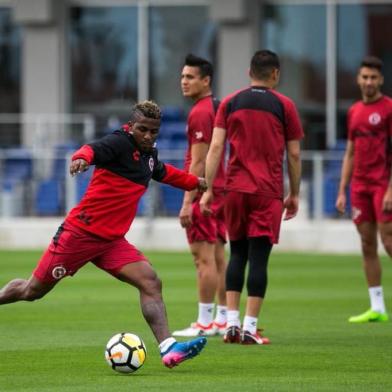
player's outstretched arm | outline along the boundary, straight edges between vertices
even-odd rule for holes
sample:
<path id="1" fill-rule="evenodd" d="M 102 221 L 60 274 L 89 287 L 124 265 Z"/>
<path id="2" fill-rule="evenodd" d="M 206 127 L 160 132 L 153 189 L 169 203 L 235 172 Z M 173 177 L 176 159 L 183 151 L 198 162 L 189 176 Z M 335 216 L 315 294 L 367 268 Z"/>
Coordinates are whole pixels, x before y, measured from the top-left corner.
<path id="1" fill-rule="evenodd" d="M 70 174 L 73 176 L 84 171 L 88 170 L 89 166 L 91 163 L 94 157 L 94 151 L 90 145 L 84 145 L 72 155 L 70 167 Z"/>

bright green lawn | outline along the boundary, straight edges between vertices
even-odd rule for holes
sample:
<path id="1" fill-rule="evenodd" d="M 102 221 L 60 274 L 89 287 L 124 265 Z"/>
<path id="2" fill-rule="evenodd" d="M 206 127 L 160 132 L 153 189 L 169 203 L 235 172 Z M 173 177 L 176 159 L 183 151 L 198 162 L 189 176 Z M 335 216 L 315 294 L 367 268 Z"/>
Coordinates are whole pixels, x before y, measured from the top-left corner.
<path id="1" fill-rule="evenodd" d="M 36 302 L 7 305 L 0 308 L 0 391 L 68 391 L 72 392 L 97 391 L 187 391 L 208 392 L 227 391 L 392 391 L 392 322 L 381 324 L 351 325 L 346 322 L 348 316 L 365 310 L 369 304 L 359 256 L 344 256 L 276 253 L 271 258 L 268 296 L 262 312 L 261 325 L 273 344 L 266 346 L 224 345 L 219 338 L 210 338 L 203 355 L 170 371 L 161 365 L 156 344 L 141 315 L 136 290 L 119 282 L 93 266 L 84 267 L 74 278 L 66 279 L 44 299 Z M 148 253 L 164 284 L 164 294 L 172 329 L 183 328 L 196 317 L 196 298 L 194 269 L 189 255 L 176 253 Z M 106 364 L 102 355 L 106 342 L 114 333 L 128 331 L 141 335 L 147 345 L 148 353 L 146 364 L 135 374 L 126 376 L 115 373 Z M 40 252 L 0 252 L 0 287 L 13 277 L 28 277 L 35 264 Z M 392 311 L 392 266 L 388 260 L 383 260 L 384 274 L 384 287 L 387 301 Z"/>

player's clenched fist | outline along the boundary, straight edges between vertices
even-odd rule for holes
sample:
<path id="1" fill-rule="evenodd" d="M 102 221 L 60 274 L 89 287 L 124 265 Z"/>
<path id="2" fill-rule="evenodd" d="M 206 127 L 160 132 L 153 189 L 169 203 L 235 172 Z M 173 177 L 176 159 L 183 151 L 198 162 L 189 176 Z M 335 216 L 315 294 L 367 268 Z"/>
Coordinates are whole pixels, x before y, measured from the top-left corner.
<path id="1" fill-rule="evenodd" d="M 206 216 L 210 216 L 212 213 L 211 204 L 213 199 L 213 195 L 212 190 L 208 189 L 202 196 L 200 202 L 200 209 L 203 215 Z"/>
<path id="2" fill-rule="evenodd" d="M 73 176 L 77 174 L 85 171 L 88 170 L 89 166 L 89 165 L 86 160 L 82 159 L 77 159 L 73 161 L 72 162 L 70 166 L 70 174 Z"/>
<path id="3" fill-rule="evenodd" d="M 207 189 L 207 184 L 205 179 L 201 177 L 199 177 L 198 180 L 199 180 L 198 189 L 199 192 L 205 192 Z"/>

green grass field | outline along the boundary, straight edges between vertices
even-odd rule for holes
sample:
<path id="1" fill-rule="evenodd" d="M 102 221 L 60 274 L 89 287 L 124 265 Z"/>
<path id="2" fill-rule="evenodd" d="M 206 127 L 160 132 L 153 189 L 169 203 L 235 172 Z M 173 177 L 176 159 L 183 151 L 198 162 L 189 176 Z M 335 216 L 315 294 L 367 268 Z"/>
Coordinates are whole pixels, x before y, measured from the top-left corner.
<path id="1" fill-rule="evenodd" d="M 273 344 L 266 346 L 224 345 L 220 338 L 210 338 L 202 355 L 170 371 L 161 365 L 156 343 L 140 312 L 137 291 L 105 274 L 94 266 L 85 266 L 75 277 L 64 279 L 52 293 L 40 301 L 7 305 L 0 307 L 0 391 L 67 391 L 72 392 L 99 391 L 214 391 L 392 391 L 392 322 L 380 324 L 352 325 L 347 322 L 347 316 L 367 310 L 368 298 L 359 256 L 348 256 L 274 253 L 271 258 L 269 273 L 269 288 L 260 323 Z M 171 329 L 183 328 L 196 317 L 195 271 L 188 253 L 147 253 L 164 283 L 164 292 Z M 111 370 L 104 360 L 103 353 L 106 342 L 114 333 L 128 331 L 140 335 L 145 341 L 148 353 L 145 365 L 133 375 L 120 375 Z M 13 277 L 28 277 L 41 252 L 11 252 L 1 251 L 0 256 L 0 287 Z M 383 258 L 384 276 L 384 288 L 387 302 L 392 310 L 392 264 Z"/>

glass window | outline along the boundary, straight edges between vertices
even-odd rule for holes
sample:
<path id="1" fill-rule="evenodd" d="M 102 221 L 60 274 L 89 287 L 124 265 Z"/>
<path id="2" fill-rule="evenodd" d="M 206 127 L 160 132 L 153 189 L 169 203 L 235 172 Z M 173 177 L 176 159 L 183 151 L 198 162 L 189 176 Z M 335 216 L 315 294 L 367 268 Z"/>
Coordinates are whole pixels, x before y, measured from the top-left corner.
<path id="1" fill-rule="evenodd" d="M 263 7 L 261 29 L 261 39 L 262 47 L 275 51 L 281 59 L 281 79 L 278 90 L 293 99 L 297 106 L 300 113 L 306 134 L 304 149 L 325 149 L 326 108 L 326 8 L 322 5 L 267 5 Z"/>
<path id="2" fill-rule="evenodd" d="M 383 88 L 383 92 L 392 97 L 392 78 L 387 71 L 392 69 L 392 43 L 391 39 L 392 13 L 392 5 L 380 5 L 375 4 L 369 5 L 354 4 L 352 5 L 342 5 L 338 6 L 338 38 L 337 43 L 338 47 L 337 70 L 338 121 L 337 122 L 337 134 L 338 138 L 346 138 L 347 133 L 346 126 L 346 114 L 349 107 L 354 101 L 360 99 L 360 92 L 356 82 L 356 75 L 362 58 L 367 55 L 374 55 L 380 57 L 384 63 L 384 68 L 385 82 Z"/>
<path id="3" fill-rule="evenodd" d="M 190 53 L 204 57 L 215 63 L 216 25 L 208 19 L 208 7 L 198 6 L 169 6 L 167 7 L 151 7 L 149 17 L 149 28 L 150 40 L 149 44 L 150 54 L 150 94 L 152 98 L 162 105 L 177 106 L 181 107 L 185 104 L 180 89 L 180 74 L 185 56 Z"/>
<path id="4" fill-rule="evenodd" d="M 12 23 L 11 12 L 9 8 L 0 8 L 0 113 L 20 113 L 20 55 L 21 45 L 20 32 L 19 28 Z M 0 146 L 4 147 L 12 145 L 18 145 L 20 141 L 19 127 L 15 124 L 4 123 L 0 122 Z"/>
<path id="5" fill-rule="evenodd" d="M 71 110 L 75 112 L 82 112 L 95 113 L 97 120 L 97 131 L 102 131 L 106 127 L 116 127 L 122 118 L 127 118 L 130 102 L 137 100 L 137 79 L 138 75 L 137 62 L 137 7 L 72 7 L 71 11 L 70 34 L 72 87 Z"/>

